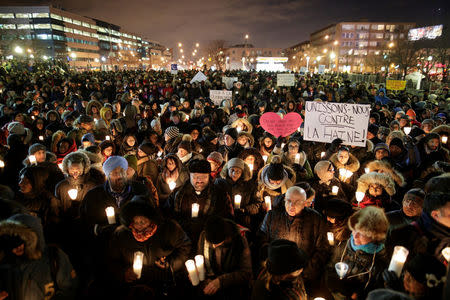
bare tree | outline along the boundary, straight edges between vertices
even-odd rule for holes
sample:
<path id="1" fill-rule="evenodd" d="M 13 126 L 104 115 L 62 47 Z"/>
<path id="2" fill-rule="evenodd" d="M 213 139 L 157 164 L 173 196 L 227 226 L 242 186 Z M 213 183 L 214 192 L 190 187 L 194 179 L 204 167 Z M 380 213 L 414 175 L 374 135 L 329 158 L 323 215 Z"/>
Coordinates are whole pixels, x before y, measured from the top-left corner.
<path id="1" fill-rule="evenodd" d="M 402 77 L 404 78 L 406 76 L 409 69 L 416 66 L 417 60 L 417 48 L 414 43 L 406 40 L 399 40 L 397 45 L 395 45 L 393 49 L 390 53 L 390 60 L 397 65 L 399 65 L 399 67 L 402 72 Z"/>
<path id="2" fill-rule="evenodd" d="M 366 62 L 365 64 L 370 67 L 373 68 L 373 72 L 375 73 L 379 71 L 380 71 L 381 67 L 383 67 L 385 63 L 382 55 L 373 54 L 369 54 L 366 58 Z"/>
<path id="3" fill-rule="evenodd" d="M 225 64 L 224 54 L 223 50 L 225 49 L 226 41 L 224 40 L 212 40 L 207 44 L 206 49 L 208 60 L 211 59 L 211 62 L 216 65 L 218 69 L 223 69 L 223 68 Z"/>

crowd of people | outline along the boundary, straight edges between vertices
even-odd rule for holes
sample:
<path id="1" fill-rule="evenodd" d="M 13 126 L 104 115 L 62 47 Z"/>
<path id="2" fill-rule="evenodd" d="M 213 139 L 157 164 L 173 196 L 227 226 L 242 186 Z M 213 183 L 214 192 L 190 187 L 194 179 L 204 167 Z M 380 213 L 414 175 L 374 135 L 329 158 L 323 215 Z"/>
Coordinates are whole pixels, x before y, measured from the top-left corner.
<path id="1" fill-rule="evenodd" d="M 47 66 L 29 66 L 18 62 L 0 68 L 0 299 L 204 299 L 391 299 L 450 299 L 450 289 L 446 280 L 450 255 L 450 218 L 449 95 L 448 88 L 417 94 L 387 91 L 382 85 L 350 82 L 343 74 L 297 75 L 293 87 L 277 87 L 275 73 L 203 70 L 207 80 L 190 83 L 198 70 L 180 71 L 176 74 L 160 71 L 75 72 Z M 261 127 L 259 120 L 265 112 L 274 112 L 282 116 L 293 111 L 304 116 L 305 101 L 323 101 L 371 105 L 366 147 L 349 146 L 338 138 L 329 144 L 304 140 L 301 129 L 286 137 L 275 137 Z M 226 89 L 222 76 L 239 77 L 232 87 L 232 97 L 216 105 L 209 97 L 209 91 Z M 408 250 L 406 261 L 400 271 L 389 266 L 398 245 Z"/>

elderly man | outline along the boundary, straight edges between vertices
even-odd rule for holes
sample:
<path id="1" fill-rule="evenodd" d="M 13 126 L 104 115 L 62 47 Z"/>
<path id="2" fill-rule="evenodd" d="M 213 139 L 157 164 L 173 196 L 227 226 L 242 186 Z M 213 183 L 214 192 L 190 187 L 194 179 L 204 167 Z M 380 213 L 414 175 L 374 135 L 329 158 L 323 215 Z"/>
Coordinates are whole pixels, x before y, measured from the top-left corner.
<path id="1" fill-rule="evenodd" d="M 305 192 L 302 188 L 295 186 L 291 186 L 287 191 L 285 195 L 285 203 L 268 212 L 265 217 L 259 233 L 263 241 L 263 246 L 267 246 L 272 241 L 278 239 L 286 239 L 295 242 L 299 248 L 306 252 L 310 259 L 304 271 L 305 285 L 310 296 L 320 296 L 315 292 L 320 290 L 320 276 L 324 271 L 323 267 L 325 265 L 329 255 L 329 246 L 326 235 L 326 224 L 318 213 L 312 209 L 305 207 L 307 197 Z"/>

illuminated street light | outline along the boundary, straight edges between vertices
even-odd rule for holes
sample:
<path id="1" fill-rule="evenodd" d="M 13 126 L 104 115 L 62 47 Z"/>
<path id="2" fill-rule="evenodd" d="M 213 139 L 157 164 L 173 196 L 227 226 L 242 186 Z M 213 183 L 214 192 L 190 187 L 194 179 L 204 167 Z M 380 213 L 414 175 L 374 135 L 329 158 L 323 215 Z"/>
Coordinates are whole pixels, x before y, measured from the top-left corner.
<path id="1" fill-rule="evenodd" d="M 183 53 L 183 49 L 180 49 L 180 53 Z"/>
<path id="2" fill-rule="evenodd" d="M 70 57 L 74 59 L 77 57 L 76 53 L 72 52 L 71 54 L 70 52 Z"/>
<path id="3" fill-rule="evenodd" d="M 48 58 L 45 54 L 43 57 L 44 60 L 47 60 Z"/>
<path id="4" fill-rule="evenodd" d="M 321 56 L 317 56 L 316 60 L 317 60 L 319 63 L 322 57 Z"/>
<path id="5" fill-rule="evenodd" d="M 17 54 L 22 54 L 23 52 L 23 48 L 19 47 L 21 46 L 16 46 L 14 50 Z"/>
<path id="6" fill-rule="evenodd" d="M 182 55 L 182 59 L 186 58 L 184 57 L 186 56 Z"/>
<path id="7" fill-rule="evenodd" d="M 390 48 L 394 47 L 394 43 L 392 42 L 388 44 L 389 49 Z"/>
<path id="8" fill-rule="evenodd" d="M 333 44 L 336 45 L 338 45 L 338 41 L 336 39 Z"/>
<path id="9" fill-rule="evenodd" d="M 296 56 L 293 56 L 292 59 L 296 59 Z"/>
<path id="10" fill-rule="evenodd" d="M 196 43 L 196 45 L 194 45 L 198 48 L 199 47 L 199 43 Z"/>
<path id="11" fill-rule="evenodd" d="M 178 47 L 182 47 L 182 43 L 180 41 L 178 44 Z"/>
<path id="12" fill-rule="evenodd" d="M 93 60 L 98 63 L 100 61 L 98 60 L 100 59 L 96 58 Z"/>
<path id="13" fill-rule="evenodd" d="M 329 39 L 329 35 L 326 35 L 325 38 L 325 40 L 328 40 Z"/>
<path id="14" fill-rule="evenodd" d="M 431 61 L 433 58 L 434 57 L 430 56 L 426 59 L 429 61 Z"/>
<path id="15" fill-rule="evenodd" d="M 28 48 L 27 51 L 28 53 L 32 53 L 32 50 Z"/>
<path id="16" fill-rule="evenodd" d="M 106 60 L 107 59 L 103 56 L 102 55 L 101 59 L 104 63 Z"/>
<path id="17" fill-rule="evenodd" d="M 326 54 L 328 50 L 328 49 L 325 48 L 323 51 L 324 54 Z"/>
<path id="18" fill-rule="evenodd" d="M 333 52 L 331 52 L 330 55 L 330 59 L 335 59 L 336 57 L 335 53 Z"/>
<path id="19" fill-rule="evenodd" d="M 246 38 L 248 41 L 249 37 L 249 34 L 246 34 L 245 36 L 245 40 Z"/>

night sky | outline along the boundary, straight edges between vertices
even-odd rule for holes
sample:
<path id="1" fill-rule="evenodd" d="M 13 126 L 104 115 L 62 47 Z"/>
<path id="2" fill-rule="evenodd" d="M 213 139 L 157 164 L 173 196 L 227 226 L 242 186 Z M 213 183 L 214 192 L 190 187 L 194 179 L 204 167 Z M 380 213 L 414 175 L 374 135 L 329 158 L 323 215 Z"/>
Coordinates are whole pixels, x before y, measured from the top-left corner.
<path id="1" fill-rule="evenodd" d="M 377 21 L 411 21 L 421 24 L 438 24 L 448 16 L 448 5 L 446 0 L 383 0 L 373 1 L 351 0 L 309 0 L 146 0 L 58 0 L 65 9 L 75 13 L 114 23 L 125 29 L 161 43 L 169 47 L 176 47 L 177 42 L 183 42 L 186 54 L 190 52 L 195 41 L 204 46 L 209 40 L 222 39 L 231 44 L 243 43 L 245 33 L 250 35 L 249 42 L 256 47 L 287 47 L 308 39 L 310 33 L 335 22 L 366 19 Z M 32 1 L 36 3 L 44 3 L 47 1 Z"/>

